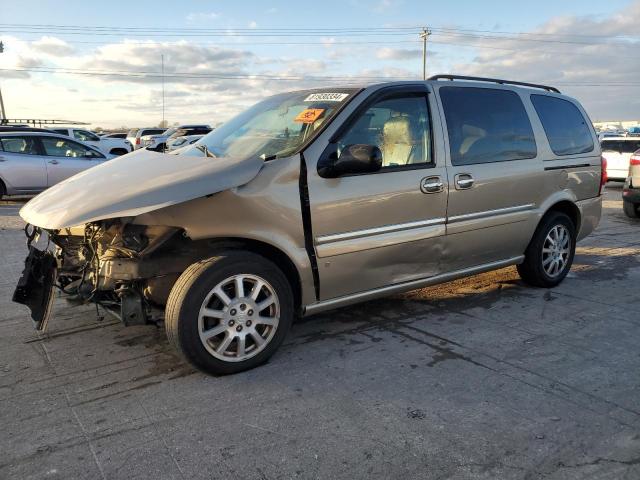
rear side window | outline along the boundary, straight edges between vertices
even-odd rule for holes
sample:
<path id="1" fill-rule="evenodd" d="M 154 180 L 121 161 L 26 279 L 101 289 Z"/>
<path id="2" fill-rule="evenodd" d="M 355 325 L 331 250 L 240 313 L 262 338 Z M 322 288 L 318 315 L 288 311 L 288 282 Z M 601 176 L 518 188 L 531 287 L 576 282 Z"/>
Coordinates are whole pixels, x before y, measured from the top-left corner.
<path id="1" fill-rule="evenodd" d="M 10 153 L 24 154 L 29 155 L 39 155 L 38 148 L 36 142 L 35 137 L 23 137 L 11 136 L 9 137 L 0 137 L 0 150 Z"/>
<path id="2" fill-rule="evenodd" d="M 520 97 L 514 91 L 469 87 L 442 87 L 440 91 L 447 125 L 452 165 L 465 165 L 531 159 L 537 156 L 536 144 L 530 121 Z"/>
<path id="3" fill-rule="evenodd" d="M 593 151 L 594 147 L 591 131 L 584 116 L 574 104 L 564 99 L 543 95 L 531 95 L 531 100 L 541 121 L 552 150 L 556 155 L 566 155 L 586 153 Z"/>
<path id="4" fill-rule="evenodd" d="M 156 135 L 161 134 L 165 132 L 165 129 L 150 129 L 146 130 L 143 130 L 140 136 L 152 135 Z"/>
<path id="5" fill-rule="evenodd" d="M 640 141 L 630 140 L 605 140 L 601 142 L 601 147 L 602 151 L 612 151 L 622 153 L 633 153 L 640 148 Z"/>

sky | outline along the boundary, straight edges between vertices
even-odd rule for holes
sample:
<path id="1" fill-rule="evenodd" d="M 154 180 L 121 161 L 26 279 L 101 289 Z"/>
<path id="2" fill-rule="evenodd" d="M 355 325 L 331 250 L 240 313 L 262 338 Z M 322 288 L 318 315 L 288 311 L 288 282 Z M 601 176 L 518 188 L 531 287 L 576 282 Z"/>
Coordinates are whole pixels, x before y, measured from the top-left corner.
<path id="1" fill-rule="evenodd" d="M 5 49 L 0 55 L 0 83 L 8 118 L 47 118 L 79 121 L 105 128 L 154 126 L 161 122 L 163 81 L 165 118 L 170 122 L 219 124 L 265 96 L 289 90 L 345 84 L 363 84 L 402 79 L 419 79 L 422 75 L 422 43 L 418 34 L 423 26 L 431 30 L 427 45 L 427 74 L 454 73 L 550 84 L 581 101 L 594 121 L 640 120 L 640 0 L 514 2 L 510 1 L 355 0 L 325 1 L 316 4 L 287 1 L 224 1 L 184 0 L 177 2 L 112 0 L 97 7 L 86 1 L 0 0 L 0 37 Z"/>

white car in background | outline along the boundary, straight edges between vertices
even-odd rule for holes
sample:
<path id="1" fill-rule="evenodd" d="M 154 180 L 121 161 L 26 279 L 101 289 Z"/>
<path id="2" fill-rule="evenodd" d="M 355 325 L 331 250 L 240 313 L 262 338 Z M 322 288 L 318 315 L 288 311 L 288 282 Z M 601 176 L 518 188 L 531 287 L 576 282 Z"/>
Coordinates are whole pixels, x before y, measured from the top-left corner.
<path id="1" fill-rule="evenodd" d="M 113 133 L 103 133 L 99 135 L 102 138 L 113 138 L 126 140 L 127 138 L 127 133 L 125 132 L 115 132 Z"/>
<path id="2" fill-rule="evenodd" d="M 64 135 L 25 129 L 0 129 L 0 197 L 7 195 L 19 195 L 39 193 L 47 188 L 91 167 L 99 165 L 114 156 L 99 151 L 94 147 L 74 140 Z"/>
<path id="3" fill-rule="evenodd" d="M 132 145 L 134 150 L 145 147 L 141 138 L 149 135 L 162 134 L 167 128 L 151 127 L 146 127 L 144 128 L 134 128 L 128 131 L 126 138 Z"/>
<path id="4" fill-rule="evenodd" d="M 133 150 L 132 144 L 126 139 L 106 137 L 101 137 L 94 133 L 87 130 L 70 127 L 58 127 L 54 128 L 51 128 L 52 131 L 70 137 L 97 148 L 104 153 L 117 156 L 127 154 Z"/>
<path id="5" fill-rule="evenodd" d="M 167 142 L 167 151 L 171 152 L 175 150 L 192 144 L 196 142 L 205 135 L 190 135 L 179 137 Z"/>
<path id="6" fill-rule="evenodd" d="M 620 181 L 625 181 L 629 173 L 631 155 L 640 148 L 640 137 L 626 136 L 628 137 L 609 137 L 602 140 L 601 143 L 602 156 L 607 160 L 607 170 L 609 180 Z"/>
<path id="7" fill-rule="evenodd" d="M 203 135 L 212 131 L 212 129 L 209 125 L 199 124 L 195 124 L 191 125 L 183 125 L 170 128 L 159 135 L 142 136 L 142 144 L 146 149 L 161 152 L 166 150 L 169 142 L 174 138 L 189 135 Z"/>

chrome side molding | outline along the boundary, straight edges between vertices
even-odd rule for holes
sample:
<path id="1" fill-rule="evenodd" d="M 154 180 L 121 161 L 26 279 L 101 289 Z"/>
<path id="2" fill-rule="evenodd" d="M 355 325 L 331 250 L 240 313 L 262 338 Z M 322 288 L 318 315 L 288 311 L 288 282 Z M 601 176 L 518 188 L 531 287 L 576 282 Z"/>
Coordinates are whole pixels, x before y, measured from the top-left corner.
<path id="1" fill-rule="evenodd" d="M 397 224 L 388 225 L 367 229 L 334 234 L 325 235 L 316 237 L 316 245 L 322 245 L 328 243 L 353 239 L 389 233 L 435 225 L 444 224 L 446 220 L 445 218 L 435 218 L 433 219 Z"/>
<path id="2" fill-rule="evenodd" d="M 471 220 L 515 213 L 531 210 L 535 208 L 535 204 L 525 204 L 516 206 L 484 211 L 476 212 L 448 217 L 448 223 L 453 223 L 462 221 Z"/>

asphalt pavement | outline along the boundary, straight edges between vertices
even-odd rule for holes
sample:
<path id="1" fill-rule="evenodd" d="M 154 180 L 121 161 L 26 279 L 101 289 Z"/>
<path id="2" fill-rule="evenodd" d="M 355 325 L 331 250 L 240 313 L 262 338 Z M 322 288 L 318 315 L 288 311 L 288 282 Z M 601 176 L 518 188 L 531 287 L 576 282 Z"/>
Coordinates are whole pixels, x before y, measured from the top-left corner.
<path id="1" fill-rule="evenodd" d="M 620 185 L 609 184 L 604 203 L 604 217 L 597 231 L 579 244 L 572 272 L 562 285 L 552 290 L 528 288 L 519 280 L 514 267 L 302 319 L 296 323 L 280 351 L 263 367 L 232 376 L 214 378 L 195 371 L 177 356 L 166 341 L 163 330 L 153 326 L 125 327 L 112 317 L 98 318 L 94 307 L 70 307 L 64 299 L 57 298 L 47 334 L 34 332 L 25 307 L 11 302 L 11 295 L 22 268 L 26 249 L 18 211 L 23 200 L 0 201 L 0 257 L 4 272 L 0 279 L 0 479 L 463 479 L 639 479 L 640 467 L 640 222 L 627 219 L 622 212 Z"/>

